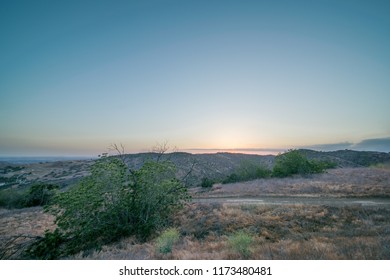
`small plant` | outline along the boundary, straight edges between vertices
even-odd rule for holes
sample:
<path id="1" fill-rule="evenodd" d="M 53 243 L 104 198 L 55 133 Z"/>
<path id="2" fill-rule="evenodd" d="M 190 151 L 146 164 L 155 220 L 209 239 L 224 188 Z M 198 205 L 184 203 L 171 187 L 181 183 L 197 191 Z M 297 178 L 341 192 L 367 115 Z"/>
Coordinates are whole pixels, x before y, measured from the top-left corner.
<path id="1" fill-rule="evenodd" d="M 232 250 L 237 253 L 241 255 L 245 259 L 249 258 L 251 254 L 250 247 L 252 245 L 253 241 L 253 237 L 249 234 L 243 231 L 238 231 L 231 236 L 229 237 L 228 242 L 229 245 Z"/>
<path id="2" fill-rule="evenodd" d="M 157 238 L 156 243 L 157 250 L 162 254 L 167 254 L 172 252 L 172 248 L 174 244 L 174 243 L 178 241 L 180 235 L 177 229 L 173 228 L 171 228 L 166 230 Z"/>

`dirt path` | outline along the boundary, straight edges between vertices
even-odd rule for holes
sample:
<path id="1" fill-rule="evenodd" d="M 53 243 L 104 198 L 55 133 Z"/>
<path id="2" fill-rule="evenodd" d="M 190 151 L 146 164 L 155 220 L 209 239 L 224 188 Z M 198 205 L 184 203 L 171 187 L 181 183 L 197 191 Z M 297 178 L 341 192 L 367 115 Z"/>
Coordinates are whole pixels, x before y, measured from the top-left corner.
<path id="1" fill-rule="evenodd" d="M 213 203 L 236 204 L 243 205 L 241 204 L 264 205 L 316 205 L 339 206 L 354 206 L 375 207 L 379 207 L 390 208 L 390 199 L 382 198 L 331 198 L 309 197 L 296 197 L 280 196 L 278 197 L 219 197 L 201 198 L 197 198 L 193 199 L 194 202 L 201 203 Z"/>

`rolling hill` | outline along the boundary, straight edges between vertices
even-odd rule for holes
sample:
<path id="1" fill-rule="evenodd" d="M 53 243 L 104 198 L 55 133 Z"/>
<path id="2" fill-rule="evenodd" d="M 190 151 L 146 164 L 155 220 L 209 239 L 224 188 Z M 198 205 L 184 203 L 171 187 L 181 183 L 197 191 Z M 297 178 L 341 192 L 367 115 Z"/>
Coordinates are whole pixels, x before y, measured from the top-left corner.
<path id="1" fill-rule="evenodd" d="M 179 152 L 161 154 L 160 160 L 171 160 L 177 167 L 177 174 L 178 178 L 182 178 L 186 177 L 186 184 L 189 186 L 195 186 L 199 185 L 203 177 L 206 177 L 219 180 L 224 178 L 232 172 L 243 162 L 250 162 L 270 168 L 274 165 L 275 155 L 261 155 L 230 153 L 194 154 Z M 89 169 L 94 160 L 69 160 L 67 161 L 45 162 L 26 164 L 11 164 L 4 162 L 0 162 L 0 188 L 6 188 L 12 186 L 27 186 L 37 182 L 55 183 L 63 186 L 67 186 L 72 184 L 89 174 Z M 343 150 L 328 152 L 322 152 L 304 149 L 300 151 L 310 159 L 324 160 L 335 162 L 338 167 L 364 167 L 381 164 L 390 164 L 390 153 Z M 157 153 L 140 153 L 136 154 L 128 154 L 124 155 L 124 159 L 129 168 L 139 169 L 146 160 L 157 160 L 160 155 Z"/>

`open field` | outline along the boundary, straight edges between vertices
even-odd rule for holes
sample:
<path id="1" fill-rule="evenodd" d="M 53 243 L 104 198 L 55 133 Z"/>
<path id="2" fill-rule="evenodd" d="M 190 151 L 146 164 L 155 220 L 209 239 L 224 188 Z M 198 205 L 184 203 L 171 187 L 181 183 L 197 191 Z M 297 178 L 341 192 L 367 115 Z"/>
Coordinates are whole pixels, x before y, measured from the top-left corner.
<path id="1" fill-rule="evenodd" d="M 326 173 L 303 177 L 263 179 L 242 183 L 216 185 L 207 191 L 197 188 L 192 189 L 193 202 L 187 204 L 183 210 L 171 219 L 170 226 L 177 229 L 179 237 L 172 246 L 171 252 L 161 253 L 157 248 L 157 234 L 146 242 L 141 242 L 133 237 L 125 238 L 115 243 L 104 246 L 101 251 L 83 252 L 67 258 L 74 259 L 390 259 L 390 208 L 383 204 L 362 203 L 348 204 L 331 204 L 333 200 L 382 201 L 388 205 L 390 201 L 390 170 L 386 168 L 343 168 L 331 170 Z M 0 233 L 1 237 L 0 252 L 4 258 L 22 258 L 23 244 L 27 244 L 32 239 L 17 236 L 43 236 L 45 229 L 54 229 L 53 217 L 43 212 L 41 207 L 12 210 L 0 210 Z M 250 203 L 260 197 L 274 201 L 286 199 L 287 203 Z M 294 203 L 300 201 L 322 199 L 322 203 L 313 204 L 307 203 Z M 249 199 L 246 203 L 231 203 L 231 199 L 236 200 L 242 198 Z M 10 244 L 12 239 L 18 245 L 13 252 Z M 5 250 L 12 253 L 4 255 Z"/>

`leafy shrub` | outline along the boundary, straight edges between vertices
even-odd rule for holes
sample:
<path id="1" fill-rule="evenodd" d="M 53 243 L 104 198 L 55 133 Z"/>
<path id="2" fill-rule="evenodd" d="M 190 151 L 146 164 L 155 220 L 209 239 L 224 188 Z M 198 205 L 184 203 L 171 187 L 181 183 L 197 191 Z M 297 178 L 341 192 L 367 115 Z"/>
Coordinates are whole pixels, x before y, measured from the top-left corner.
<path id="1" fill-rule="evenodd" d="M 228 238 L 228 243 L 231 249 L 235 252 L 239 254 L 244 258 L 249 258 L 251 254 L 250 247 L 252 245 L 253 241 L 253 237 L 247 233 L 243 231 L 238 231 Z"/>
<path id="2" fill-rule="evenodd" d="M 243 181 L 247 181 L 262 178 L 268 178 L 270 177 L 272 172 L 266 167 L 261 165 L 256 164 L 250 161 L 244 161 L 240 163 L 240 164 L 237 169 L 224 180 L 223 181 L 224 184 L 229 183 L 233 183 Z"/>
<path id="3" fill-rule="evenodd" d="M 275 177 L 285 177 L 290 176 L 296 174 L 304 175 L 323 172 L 326 169 L 335 167 L 335 164 L 327 161 L 310 160 L 298 150 L 291 150 L 283 154 L 276 156 L 275 164 L 273 168 L 272 175 Z"/>
<path id="4" fill-rule="evenodd" d="M 91 175 L 85 178 L 66 192 L 57 195 L 48 209 L 49 212 L 55 215 L 58 230 L 57 235 L 61 237 L 62 244 L 61 249 L 57 254 L 59 256 L 73 254 L 83 250 L 99 248 L 103 245 L 116 240 L 124 236 L 135 235 L 145 240 L 151 233 L 166 226 L 174 211 L 181 207 L 184 201 L 189 198 L 187 190 L 180 181 L 175 178 L 175 166 L 169 162 L 160 162 L 148 161 L 137 171 L 129 170 L 123 161 L 115 157 L 101 158 L 92 166 Z M 35 258 L 45 257 L 39 255 L 40 251 L 34 250 L 37 254 Z M 43 242 L 51 242 L 46 236 Z"/>
<path id="5" fill-rule="evenodd" d="M 26 201 L 25 203 L 27 207 L 36 206 L 42 206 L 48 204 L 50 201 L 54 196 L 59 188 L 59 186 L 51 184 L 47 184 L 39 183 L 41 184 L 36 184 L 32 186 L 31 187 L 28 191 L 26 197 Z"/>
<path id="6" fill-rule="evenodd" d="M 53 197 L 57 191 L 59 187 L 57 185 L 47 184 L 40 183 L 33 186 L 26 190 L 24 188 L 23 190 L 10 188 L 6 189 L 0 191 L 0 207 L 11 208 L 20 208 L 36 206 L 42 206 L 47 204 Z"/>
<path id="7" fill-rule="evenodd" d="M 180 235 L 177 229 L 173 228 L 165 230 L 157 239 L 156 242 L 156 246 L 159 252 L 163 254 L 167 254 L 172 252 L 172 248 L 175 242 L 179 239 Z"/>
<path id="8" fill-rule="evenodd" d="M 228 175 L 228 177 L 223 180 L 222 183 L 225 184 L 239 182 L 241 180 L 239 176 L 235 173 L 231 173 L 233 174 Z"/>
<path id="9" fill-rule="evenodd" d="M 0 191 L 0 207 L 9 208 L 21 208 L 25 207 L 26 201 L 26 195 L 24 191 L 9 188 Z"/>
<path id="10" fill-rule="evenodd" d="M 206 177 L 204 177 L 203 179 L 202 177 L 201 186 L 203 188 L 211 188 L 213 186 L 214 182 L 213 180 Z"/>
<path id="11" fill-rule="evenodd" d="M 26 251 L 26 258 L 35 258 L 39 257 L 41 259 L 55 259 L 63 255 L 61 252 L 61 247 L 64 243 L 64 238 L 57 228 L 54 232 L 46 231 L 44 237 L 30 246 Z"/>

